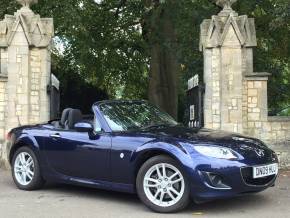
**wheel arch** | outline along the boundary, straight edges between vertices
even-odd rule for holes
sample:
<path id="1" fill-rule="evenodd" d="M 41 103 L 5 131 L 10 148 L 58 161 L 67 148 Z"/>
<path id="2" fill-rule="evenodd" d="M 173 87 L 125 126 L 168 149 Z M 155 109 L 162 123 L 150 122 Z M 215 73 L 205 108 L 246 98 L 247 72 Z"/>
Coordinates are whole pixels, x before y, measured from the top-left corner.
<path id="1" fill-rule="evenodd" d="M 187 154 L 175 147 L 176 149 L 171 150 L 163 148 L 154 148 L 146 149 L 142 151 L 138 152 L 137 156 L 136 154 L 135 165 L 134 173 L 135 183 L 136 181 L 137 175 L 140 169 L 145 162 L 152 158 L 156 156 L 163 155 L 168 156 L 178 162 L 186 174 L 186 169 L 185 169 L 188 165 L 192 163 L 191 157 Z"/>
<path id="2" fill-rule="evenodd" d="M 17 139 L 13 144 L 10 149 L 8 158 L 10 164 L 12 164 L 13 157 L 15 153 L 19 148 L 23 147 L 27 147 L 33 150 L 36 156 L 38 157 L 38 153 L 39 147 L 37 142 L 34 138 L 30 137 L 27 135 L 23 135 Z"/>
<path id="3" fill-rule="evenodd" d="M 143 164 L 150 159 L 156 156 L 163 155 L 171 157 L 173 159 L 177 160 L 179 163 L 179 160 L 173 155 L 166 151 L 159 149 L 151 149 L 153 150 L 149 150 L 142 152 L 136 160 L 136 165 L 134 173 L 136 177 L 138 173 Z"/>

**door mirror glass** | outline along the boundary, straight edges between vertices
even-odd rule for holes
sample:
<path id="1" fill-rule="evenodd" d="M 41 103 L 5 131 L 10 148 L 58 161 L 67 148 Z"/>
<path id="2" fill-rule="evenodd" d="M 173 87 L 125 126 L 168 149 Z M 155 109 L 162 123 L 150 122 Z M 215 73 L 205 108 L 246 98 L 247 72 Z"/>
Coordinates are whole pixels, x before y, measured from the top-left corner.
<path id="1" fill-rule="evenodd" d="M 85 122 L 78 122 L 80 123 L 76 123 L 74 126 L 74 129 L 80 132 L 90 132 L 94 130 L 93 125 L 91 123 Z"/>

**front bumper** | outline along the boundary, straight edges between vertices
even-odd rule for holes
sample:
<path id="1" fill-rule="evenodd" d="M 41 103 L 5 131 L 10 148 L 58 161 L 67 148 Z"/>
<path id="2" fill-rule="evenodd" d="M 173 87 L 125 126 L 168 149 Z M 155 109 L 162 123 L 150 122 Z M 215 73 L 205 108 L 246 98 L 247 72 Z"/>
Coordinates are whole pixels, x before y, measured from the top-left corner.
<path id="1" fill-rule="evenodd" d="M 260 192 L 270 187 L 275 185 L 277 175 L 275 175 L 259 179 L 252 179 L 252 167 L 256 166 L 256 164 L 247 164 L 236 161 L 218 160 L 213 163 L 209 164 L 200 164 L 196 166 L 191 172 L 191 195 L 193 200 L 198 203 L 203 202 L 219 199 L 229 198 L 246 194 L 255 193 Z M 214 187 L 209 184 L 208 180 L 203 172 L 213 173 L 222 177 L 224 182 L 229 188 L 218 188 Z M 263 163 L 266 165 L 271 163 Z"/>

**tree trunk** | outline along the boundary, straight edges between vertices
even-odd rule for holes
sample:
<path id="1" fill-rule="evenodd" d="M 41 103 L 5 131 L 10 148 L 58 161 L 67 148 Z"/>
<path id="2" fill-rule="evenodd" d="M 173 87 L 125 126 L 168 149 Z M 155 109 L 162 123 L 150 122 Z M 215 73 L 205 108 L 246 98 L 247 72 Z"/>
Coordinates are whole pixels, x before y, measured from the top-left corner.
<path id="1" fill-rule="evenodd" d="M 148 15 L 143 29 L 146 33 L 145 37 L 149 45 L 150 54 L 151 58 L 150 63 L 149 90 L 149 101 L 167 112 L 175 118 L 177 118 L 178 98 L 178 78 L 179 68 L 176 53 L 176 38 L 173 21 L 170 12 L 170 8 L 165 4 L 155 4 L 155 6 Z"/>

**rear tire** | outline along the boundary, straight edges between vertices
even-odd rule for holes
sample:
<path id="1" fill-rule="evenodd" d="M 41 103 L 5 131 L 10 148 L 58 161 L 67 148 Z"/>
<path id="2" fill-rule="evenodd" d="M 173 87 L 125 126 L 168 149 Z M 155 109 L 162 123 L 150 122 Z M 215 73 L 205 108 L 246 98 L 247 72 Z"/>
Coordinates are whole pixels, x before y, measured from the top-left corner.
<path id="1" fill-rule="evenodd" d="M 20 147 L 15 153 L 12 160 L 12 175 L 14 182 L 19 189 L 28 191 L 40 189 L 44 184 L 45 183 L 41 175 L 39 163 L 33 151 L 28 147 Z"/>
<path id="2" fill-rule="evenodd" d="M 156 212 L 163 213 L 171 213 L 179 211 L 185 208 L 188 204 L 190 200 L 190 189 L 188 181 L 185 174 L 177 161 L 173 159 L 168 156 L 163 155 L 159 155 L 150 159 L 143 164 L 138 173 L 136 182 L 136 186 L 138 195 L 141 200 L 147 207 Z"/>

